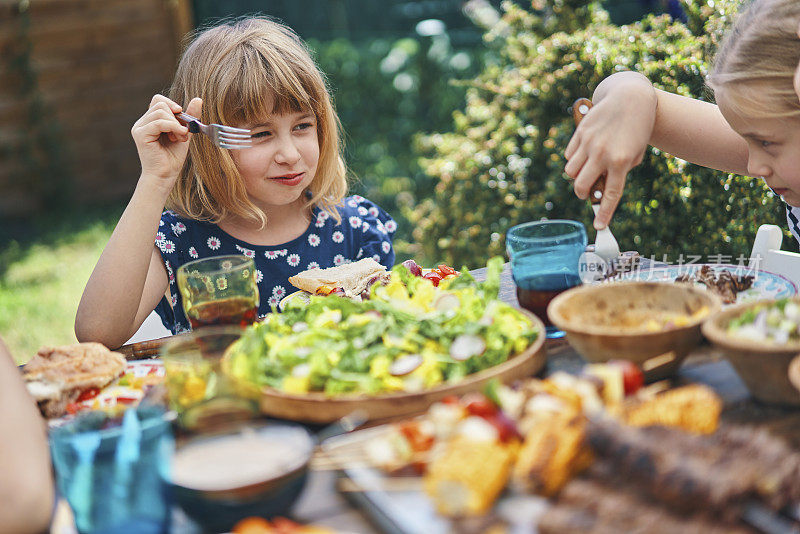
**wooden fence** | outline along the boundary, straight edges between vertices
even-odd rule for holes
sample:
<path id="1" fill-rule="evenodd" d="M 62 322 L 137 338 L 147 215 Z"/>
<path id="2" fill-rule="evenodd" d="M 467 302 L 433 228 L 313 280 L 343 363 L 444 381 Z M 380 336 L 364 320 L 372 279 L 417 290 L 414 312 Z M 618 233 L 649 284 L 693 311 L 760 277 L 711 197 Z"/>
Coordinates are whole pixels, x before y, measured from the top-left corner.
<path id="1" fill-rule="evenodd" d="M 118 200 L 130 194 L 139 174 L 139 163 L 130 133 L 131 126 L 146 108 L 153 94 L 165 91 L 171 81 L 183 37 L 192 27 L 190 1 L 185 0 L 0 0 L 0 217 L 31 215 L 65 202 L 83 205 Z"/>

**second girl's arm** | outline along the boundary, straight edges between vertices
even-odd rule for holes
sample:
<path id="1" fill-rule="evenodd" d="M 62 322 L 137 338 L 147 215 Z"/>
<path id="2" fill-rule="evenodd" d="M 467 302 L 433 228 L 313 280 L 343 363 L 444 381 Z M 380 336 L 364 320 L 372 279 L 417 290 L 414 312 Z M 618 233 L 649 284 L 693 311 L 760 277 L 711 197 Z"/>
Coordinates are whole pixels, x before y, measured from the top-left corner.
<path id="1" fill-rule="evenodd" d="M 75 331 L 79 341 L 98 341 L 110 347 L 120 346 L 136 331 L 164 294 L 168 284 L 167 274 L 159 253 L 154 244 L 162 211 L 188 153 L 188 129 L 176 120 L 174 113 L 182 110 L 179 105 L 160 95 L 155 95 L 149 109 L 135 124 L 132 131 L 142 165 L 142 173 L 132 197 L 88 281 L 76 314 Z M 200 99 L 194 99 L 187 107 L 187 112 L 200 115 Z"/>
<path id="2" fill-rule="evenodd" d="M 737 173 L 746 173 L 747 153 L 746 142 L 731 129 L 715 105 L 654 89 L 647 78 L 635 72 L 622 72 L 608 77 L 599 84 L 593 96 L 594 106 L 578 127 L 564 153 L 568 161 L 564 171 L 575 180 L 575 192 L 581 198 L 586 198 L 592 185 L 601 174 L 607 173 L 605 194 L 594 227 L 601 228 L 607 225 L 621 197 L 627 173 L 641 162 L 648 144 L 688 161 L 701 165 Z"/>

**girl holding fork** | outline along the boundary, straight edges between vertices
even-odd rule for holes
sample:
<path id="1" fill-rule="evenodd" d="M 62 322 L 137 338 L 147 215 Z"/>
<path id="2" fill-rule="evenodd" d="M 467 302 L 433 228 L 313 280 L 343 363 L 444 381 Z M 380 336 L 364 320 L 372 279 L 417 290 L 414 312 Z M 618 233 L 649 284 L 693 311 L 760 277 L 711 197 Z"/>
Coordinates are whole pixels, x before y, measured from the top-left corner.
<path id="1" fill-rule="evenodd" d="M 287 278 L 312 267 L 327 268 L 370 256 L 389 268 L 395 260 L 391 240 L 397 224 L 378 206 L 360 196 L 346 197 L 347 186 L 340 127 L 325 80 L 302 41 L 291 29 L 265 18 L 248 18 L 221 24 L 201 32 L 183 53 L 168 97 L 155 94 L 146 113 L 131 128 L 143 169 L 135 191 L 87 283 L 76 315 L 75 330 L 79 341 L 98 341 L 114 348 L 126 342 L 154 309 L 173 334 L 189 329 L 174 276 L 179 265 L 199 258 L 238 253 L 254 258 L 260 297 L 259 315 L 267 314 L 291 288 Z M 234 150 L 217 147 L 207 136 L 191 134 L 175 115 L 185 110 L 179 103 L 187 103 L 185 112 L 203 121 L 252 130 L 252 147 Z"/>
<path id="2" fill-rule="evenodd" d="M 648 78 L 634 72 L 617 73 L 601 81 L 593 96 L 594 106 L 576 130 L 566 149 L 566 174 L 573 178 L 576 195 L 585 199 L 598 176 L 607 173 L 604 197 L 594 226 L 600 230 L 607 225 L 621 197 L 627 172 L 642 161 L 644 151 L 649 144 L 690 162 L 737 174 L 761 177 L 785 205 L 789 229 L 800 242 L 800 102 L 796 88 L 800 89 L 800 78 L 793 84 L 800 57 L 798 26 L 800 22 L 800 3 L 795 0 L 753 0 L 740 15 L 719 49 L 708 84 L 714 90 L 716 105 L 654 89 Z"/>

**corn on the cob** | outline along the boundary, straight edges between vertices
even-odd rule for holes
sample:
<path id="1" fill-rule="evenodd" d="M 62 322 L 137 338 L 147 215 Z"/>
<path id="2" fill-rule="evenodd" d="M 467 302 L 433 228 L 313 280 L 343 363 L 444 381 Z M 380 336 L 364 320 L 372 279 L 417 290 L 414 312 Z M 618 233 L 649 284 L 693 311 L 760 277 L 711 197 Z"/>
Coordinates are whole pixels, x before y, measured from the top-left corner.
<path id="1" fill-rule="evenodd" d="M 439 513 L 448 516 L 472 516 L 484 514 L 492 505 L 507 483 L 517 448 L 515 445 L 489 441 L 475 441 L 462 438 L 457 438 L 449 442 L 441 456 L 436 457 L 430 465 L 424 479 L 424 487 L 426 492 L 433 500 Z"/>

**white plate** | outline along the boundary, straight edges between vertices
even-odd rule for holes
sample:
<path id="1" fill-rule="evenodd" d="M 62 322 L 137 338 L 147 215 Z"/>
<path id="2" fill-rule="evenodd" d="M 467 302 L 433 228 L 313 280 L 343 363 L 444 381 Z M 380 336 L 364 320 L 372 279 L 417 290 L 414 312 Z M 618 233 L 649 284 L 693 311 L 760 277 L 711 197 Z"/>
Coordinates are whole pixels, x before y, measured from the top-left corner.
<path id="1" fill-rule="evenodd" d="M 768 299 L 779 299 L 793 296 L 797 294 L 797 288 L 793 282 L 783 276 L 763 270 L 753 269 L 741 265 L 719 264 L 685 264 L 683 265 L 674 265 L 646 270 L 633 271 L 612 277 L 611 281 L 626 280 L 645 281 L 674 282 L 676 278 L 682 275 L 691 275 L 706 265 L 716 271 L 729 271 L 734 275 L 754 275 L 754 281 L 751 288 L 738 294 L 736 304 L 755 300 Z M 707 287 L 702 284 L 696 283 L 698 287 Z"/>

